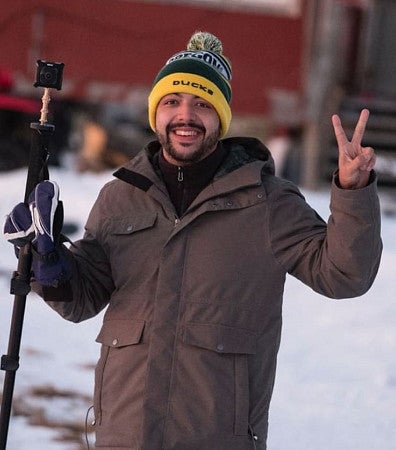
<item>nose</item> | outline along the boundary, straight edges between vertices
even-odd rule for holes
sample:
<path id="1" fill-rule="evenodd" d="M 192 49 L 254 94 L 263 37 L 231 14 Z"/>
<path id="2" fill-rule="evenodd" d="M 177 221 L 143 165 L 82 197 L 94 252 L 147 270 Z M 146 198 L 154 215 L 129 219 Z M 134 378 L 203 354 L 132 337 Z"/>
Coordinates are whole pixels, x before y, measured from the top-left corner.
<path id="1" fill-rule="evenodd" d="M 188 101 L 184 101 L 180 103 L 177 114 L 177 118 L 179 122 L 185 122 L 187 123 L 195 118 L 195 112 L 192 104 Z"/>

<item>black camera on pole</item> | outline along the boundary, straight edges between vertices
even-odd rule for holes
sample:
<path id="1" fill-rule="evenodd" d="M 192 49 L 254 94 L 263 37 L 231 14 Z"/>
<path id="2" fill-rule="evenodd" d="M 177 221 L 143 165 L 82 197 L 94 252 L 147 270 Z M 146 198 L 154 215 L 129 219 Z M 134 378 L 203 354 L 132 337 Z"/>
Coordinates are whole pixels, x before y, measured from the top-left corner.
<path id="1" fill-rule="evenodd" d="M 49 62 L 38 60 L 37 63 L 36 81 L 34 84 L 35 87 L 53 88 L 61 91 L 62 84 L 64 63 Z"/>

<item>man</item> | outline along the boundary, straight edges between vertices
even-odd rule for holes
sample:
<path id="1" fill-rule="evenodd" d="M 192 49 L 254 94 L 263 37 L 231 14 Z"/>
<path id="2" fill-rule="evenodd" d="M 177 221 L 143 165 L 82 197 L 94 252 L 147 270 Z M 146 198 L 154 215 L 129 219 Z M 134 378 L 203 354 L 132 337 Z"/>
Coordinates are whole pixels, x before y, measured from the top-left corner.
<path id="1" fill-rule="evenodd" d="M 331 205 L 332 214 L 327 225 L 307 204 L 297 188 L 289 182 L 275 177 L 271 153 L 254 138 L 224 138 L 230 124 L 231 66 L 221 52 L 221 43 L 212 35 L 198 32 L 191 40 L 187 50 L 174 55 L 159 72 L 149 98 L 149 122 L 159 138 L 115 174 L 116 179 L 104 186 L 89 216 L 84 237 L 69 248 L 59 245 L 52 225 L 58 194 L 56 183 L 47 181 L 38 185 L 30 203 L 34 232 L 30 229 L 31 217 L 26 208 L 16 207 L 6 222 L 6 235 L 15 244 L 18 236 L 33 236 L 35 290 L 64 318 L 76 322 L 88 319 L 107 307 L 102 328 L 96 340 L 103 345 L 95 374 L 96 448 L 138 450 L 241 450 L 266 448 L 268 412 L 274 381 L 281 329 L 282 296 L 286 274 L 290 273 L 321 294 L 334 298 L 358 296 L 366 292 L 375 278 L 381 255 L 380 218 L 374 171 L 374 150 L 360 146 L 369 112 L 363 109 L 351 142 L 346 137 L 338 117 L 332 118 L 339 149 L 339 169 L 332 184 Z"/>

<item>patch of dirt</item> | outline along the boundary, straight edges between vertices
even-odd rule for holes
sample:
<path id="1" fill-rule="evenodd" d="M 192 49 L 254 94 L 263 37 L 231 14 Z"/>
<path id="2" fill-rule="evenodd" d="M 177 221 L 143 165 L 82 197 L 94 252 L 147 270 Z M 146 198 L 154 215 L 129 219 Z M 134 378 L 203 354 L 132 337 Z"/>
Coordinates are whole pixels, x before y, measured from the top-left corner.
<path id="1" fill-rule="evenodd" d="M 22 416 L 26 418 L 29 424 L 33 426 L 47 427 L 58 430 L 57 441 L 71 444 L 70 450 L 87 450 L 87 438 L 90 443 L 90 448 L 93 448 L 93 413 L 91 408 L 92 400 L 89 396 L 85 396 L 75 391 L 67 390 L 62 390 L 50 385 L 45 386 L 36 386 L 32 387 L 26 392 L 13 398 L 13 416 Z"/>

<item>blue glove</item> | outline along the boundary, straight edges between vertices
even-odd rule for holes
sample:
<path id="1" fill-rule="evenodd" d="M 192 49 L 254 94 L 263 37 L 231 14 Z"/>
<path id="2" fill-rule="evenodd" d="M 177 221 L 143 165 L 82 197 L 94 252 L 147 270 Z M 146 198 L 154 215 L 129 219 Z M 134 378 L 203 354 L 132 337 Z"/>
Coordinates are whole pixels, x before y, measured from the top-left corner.
<path id="1" fill-rule="evenodd" d="M 18 249 L 30 242 L 35 238 L 35 230 L 32 222 L 32 218 L 28 206 L 24 203 L 20 203 L 14 207 L 10 214 L 6 218 L 4 226 L 4 237 Z"/>
<path id="2" fill-rule="evenodd" d="M 60 245 L 60 239 L 63 220 L 63 211 L 62 204 L 59 200 L 59 186 L 54 182 L 47 180 L 38 184 L 29 198 L 29 207 L 23 203 L 18 204 L 7 217 L 4 227 L 4 237 L 18 248 L 31 241 L 33 258 L 32 265 L 34 279 L 41 284 L 48 286 L 55 286 L 70 278 L 71 272 L 69 264 Z"/>

